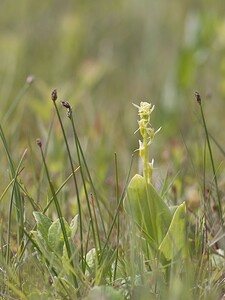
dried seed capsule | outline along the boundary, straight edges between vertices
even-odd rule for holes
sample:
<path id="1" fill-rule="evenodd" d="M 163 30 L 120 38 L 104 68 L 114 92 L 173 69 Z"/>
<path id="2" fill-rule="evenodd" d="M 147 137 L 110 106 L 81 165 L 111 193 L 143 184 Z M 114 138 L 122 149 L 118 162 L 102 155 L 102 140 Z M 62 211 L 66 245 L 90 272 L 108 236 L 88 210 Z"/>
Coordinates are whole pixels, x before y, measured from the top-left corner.
<path id="1" fill-rule="evenodd" d="M 196 91 L 194 94 L 198 103 L 201 104 L 201 97 L 199 93 L 199 92 Z"/>
<path id="2" fill-rule="evenodd" d="M 61 103 L 65 108 L 70 109 L 71 109 L 71 108 L 70 104 L 66 101 L 61 101 Z"/>
<path id="3" fill-rule="evenodd" d="M 54 103 L 57 99 L 57 91 L 58 90 L 54 89 L 51 94 L 51 98 L 53 102 L 54 100 Z"/>
<path id="4" fill-rule="evenodd" d="M 42 143 L 40 138 L 37 138 L 36 141 L 37 145 L 41 148 L 42 147 Z"/>

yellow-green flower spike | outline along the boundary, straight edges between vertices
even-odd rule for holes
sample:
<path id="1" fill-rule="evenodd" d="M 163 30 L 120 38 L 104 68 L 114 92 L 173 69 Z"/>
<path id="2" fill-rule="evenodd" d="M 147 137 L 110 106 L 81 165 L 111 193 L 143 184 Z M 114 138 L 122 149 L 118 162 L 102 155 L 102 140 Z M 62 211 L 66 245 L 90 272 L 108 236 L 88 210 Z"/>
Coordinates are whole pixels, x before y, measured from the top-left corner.
<path id="1" fill-rule="evenodd" d="M 146 102 L 140 102 L 140 106 L 133 104 L 137 109 L 138 107 L 138 114 L 140 118 L 138 121 L 139 129 L 135 132 L 140 131 L 142 138 L 142 142 L 140 139 L 139 142 L 139 154 L 142 160 L 143 164 L 143 175 L 145 178 L 147 182 L 151 182 L 153 167 L 154 160 L 153 158 L 151 162 L 149 162 L 149 146 L 153 141 L 155 134 L 160 131 L 161 127 L 156 131 L 155 131 L 150 122 L 151 118 L 151 114 L 153 111 L 155 106 L 150 103 Z"/>

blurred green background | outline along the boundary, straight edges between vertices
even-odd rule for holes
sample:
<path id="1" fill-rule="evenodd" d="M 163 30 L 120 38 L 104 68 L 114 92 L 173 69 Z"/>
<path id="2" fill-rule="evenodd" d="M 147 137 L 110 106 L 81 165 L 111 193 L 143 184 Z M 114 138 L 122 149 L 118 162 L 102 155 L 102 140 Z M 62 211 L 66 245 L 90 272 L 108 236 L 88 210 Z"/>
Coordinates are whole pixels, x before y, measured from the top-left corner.
<path id="1" fill-rule="evenodd" d="M 156 163 L 156 168 L 160 166 L 160 161 L 173 159 L 169 149 L 184 141 L 189 146 L 199 145 L 198 139 L 202 130 L 198 120 L 199 111 L 193 96 L 196 89 L 201 93 L 210 130 L 220 140 L 221 144 L 225 144 L 223 129 L 225 125 L 224 113 L 225 81 L 225 38 L 224 1 L 136 0 L 87 0 L 67 1 L 0 0 L 0 117 L 13 159 L 17 162 L 27 146 L 29 150 L 24 176 L 27 183 L 34 183 L 32 167 L 38 179 L 40 154 L 35 143 L 36 138 L 40 137 L 45 145 L 54 113 L 50 95 L 53 88 L 57 88 L 60 100 L 68 100 L 73 107 L 77 129 L 85 151 L 90 168 L 101 182 L 113 176 L 114 160 L 114 153 L 117 153 L 121 177 L 125 178 L 131 155 L 138 146 L 138 134 L 133 134 L 137 127 L 137 111 L 131 104 L 147 100 L 157 105 L 152 122 L 155 128 L 162 126 L 162 130 L 156 139 L 152 149 Z M 48 162 L 53 173 L 57 176 L 65 166 L 64 145 L 57 121 L 54 121 L 48 151 Z M 3 154 L 1 160 L 1 174 L 6 180 L 7 160 Z M 29 75 L 34 75 L 34 82 L 29 85 L 25 81 Z M 66 128 L 69 124 L 64 111 L 60 107 Z M 178 154 L 178 169 L 183 154 Z M 0 144 L 1 154 L 4 148 Z"/>

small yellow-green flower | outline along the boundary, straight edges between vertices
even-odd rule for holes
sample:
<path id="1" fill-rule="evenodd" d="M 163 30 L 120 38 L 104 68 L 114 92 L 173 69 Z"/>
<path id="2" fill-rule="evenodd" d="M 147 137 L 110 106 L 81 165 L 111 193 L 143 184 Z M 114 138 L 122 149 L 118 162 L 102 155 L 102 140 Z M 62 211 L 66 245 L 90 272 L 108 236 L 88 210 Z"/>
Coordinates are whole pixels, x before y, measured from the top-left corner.
<path id="1" fill-rule="evenodd" d="M 138 114 L 140 118 L 138 121 L 139 129 L 135 132 L 140 131 L 142 138 L 142 142 L 140 139 L 139 142 L 139 154 L 142 160 L 143 164 L 143 174 L 147 181 L 147 182 L 151 182 L 153 167 L 154 160 L 153 158 L 151 162 L 149 162 L 149 146 L 153 141 L 155 134 L 160 131 L 161 127 L 156 131 L 155 131 L 150 122 L 151 118 L 151 114 L 154 110 L 155 106 L 150 103 L 146 102 L 140 102 L 140 106 L 133 104 L 137 109 L 138 107 Z"/>

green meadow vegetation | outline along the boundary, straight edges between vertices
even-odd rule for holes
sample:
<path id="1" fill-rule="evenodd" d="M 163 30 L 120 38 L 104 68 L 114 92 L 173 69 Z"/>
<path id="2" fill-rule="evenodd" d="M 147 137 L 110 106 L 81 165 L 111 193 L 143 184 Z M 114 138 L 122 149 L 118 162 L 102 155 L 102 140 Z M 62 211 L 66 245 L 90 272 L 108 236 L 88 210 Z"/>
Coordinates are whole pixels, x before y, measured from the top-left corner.
<path id="1" fill-rule="evenodd" d="M 225 40 L 224 1 L 164 1 L 162 0 L 68 1 L 0 0 L 0 150 L 1 156 L 0 179 L 0 298 L 7 299 L 38 300 L 42 299 L 131 300 L 167 299 L 172 300 L 188 299 L 225 300 L 225 165 L 224 113 L 225 109 Z"/>

